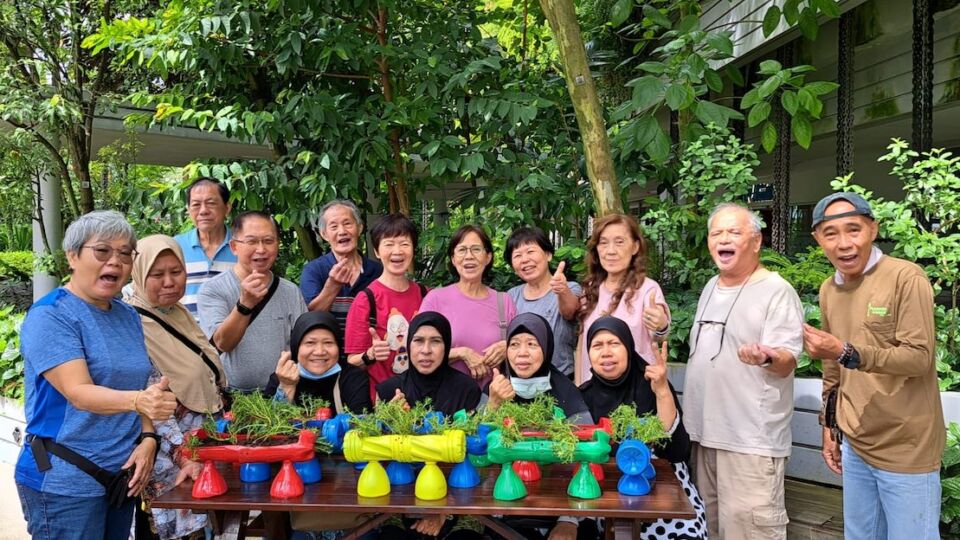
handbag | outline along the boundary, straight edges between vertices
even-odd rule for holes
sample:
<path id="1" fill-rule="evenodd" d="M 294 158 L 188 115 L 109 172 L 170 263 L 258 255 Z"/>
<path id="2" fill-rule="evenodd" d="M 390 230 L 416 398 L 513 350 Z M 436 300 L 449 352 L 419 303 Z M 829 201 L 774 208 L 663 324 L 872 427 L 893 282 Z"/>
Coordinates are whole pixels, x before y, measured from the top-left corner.
<path id="1" fill-rule="evenodd" d="M 114 473 L 110 472 L 70 449 L 50 439 L 29 435 L 28 440 L 33 455 L 39 471 L 43 472 L 53 467 L 47 454 L 52 454 L 75 466 L 101 484 L 105 489 L 105 494 L 111 507 L 116 508 L 121 508 L 137 498 L 126 495 L 130 489 L 128 485 L 132 474 L 132 469 L 121 470 Z"/>

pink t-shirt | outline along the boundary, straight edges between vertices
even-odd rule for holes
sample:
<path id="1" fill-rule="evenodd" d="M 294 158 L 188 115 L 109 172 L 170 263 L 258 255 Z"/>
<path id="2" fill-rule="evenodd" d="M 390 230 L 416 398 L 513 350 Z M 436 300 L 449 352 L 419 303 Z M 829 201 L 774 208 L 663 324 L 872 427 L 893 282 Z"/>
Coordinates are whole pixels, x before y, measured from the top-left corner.
<path id="1" fill-rule="evenodd" d="M 451 324 L 452 336 L 452 347 L 468 347 L 481 354 L 490 345 L 503 339 L 499 323 L 497 294 L 501 296 L 503 303 L 504 321 L 504 333 L 507 325 L 516 315 L 515 304 L 508 294 L 498 292 L 488 286 L 486 298 L 471 298 L 462 293 L 457 285 L 453 285 L 431 290 L 423 301 L 420 312 L 435 311 L 445 316 Z M 469 375 L 470 371 L 462 360 L 452 363 L 453 367 Z M 477 382 L 482 389 L 492 378 L 489 374 Z"/>
<path id="2" fill-rule="evenodd" d="M 376 307 L 376 328 L 378 335 L 385 338 L 390 345 L 391 353 L 387 360 L 375 363 L 367 367 L 372 400 L 376 399 L 375 386 L 397 373 L 405 371 L 409 365 L 409 358 L 406 348 L 407 331 L 409 327 L 409 322 L 419 310 L 422 300 L 420 288 L 416 283 L 410 282 L 406 291 L 398 292 L 375 280 L 368 288 L 373 294 Z M 362 353 L 372 346 L 372 338 L 369 333 L 369 322 L 370 306 L 366 293 L 360 292 L 353 301 L 347 315 L 345 334 L 345 351 L 348 355 Z"/>
<path id="3" fill-rule="evenodd" d="M 654 290 L 656 303 L 666 308 L 669 317 L 670 311 L 659 284 L 654 280 L 648 277 L 643 282 L 638 293 L 633 296 L 630 307 L 628 307 L 625 293 L 614 312 L 609 314 L 626 322 L 630 328 L 634 339 L 636 351 L 651 365 L 656 362 L 653 352 L 653 339 L 650 331 L 644 327 L 642 322 L 643 310 L 648 302 L 650 292 Z M 589 380 L 592 376 L 586 340 L 586 333 L 592 323 L 608 310 L 613 293 L 601 283 L 599 290 L 598 304 L 584 321 L 581 332 L 583 344 L 581 345 L 579 362 L 576 368 L 580 375 L 581 383 Z"/>

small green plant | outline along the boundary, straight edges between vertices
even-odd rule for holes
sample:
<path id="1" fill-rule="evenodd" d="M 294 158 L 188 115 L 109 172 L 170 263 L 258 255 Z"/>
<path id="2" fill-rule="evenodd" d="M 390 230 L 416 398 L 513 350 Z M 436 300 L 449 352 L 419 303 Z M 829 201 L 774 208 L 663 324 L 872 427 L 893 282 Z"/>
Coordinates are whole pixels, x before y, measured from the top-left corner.
<path id="1" fill-rule="evenodd" d="M 29 251 L 6 251 L 0 253 L 0 277 L 11 278 L 22 281 L 31 280 L 34 267 L 34 262 L 33 253 Z"/>
<path id="2" fill-rule="evenodd" d="M 613 439 L 619 443 L 627 439 L 638 440 L 649 445 L 661 445 L 669 438 L 659 418 L 653 414 L 647 413 L 641 416 L 637 414 L 636 406 L 632 404 L 622 404 L 609 414 L 609 418 L 613 426 L 614 434 Z"/>
<path id="3" fill-rule="evenodd" d="M 435 432 L 444 432 L 452 426 L 452 422 L 446 421 L 438 423 L 429 419 L 428 415 L 432 410 L 432 400 L 428 398 L 417 403 L 412 407 L 407 407 L 405 403 L 393 402 L 381 402 L 376 405 L 372 413 L 362 414 L 351 414 L 351 429 L 357 432 L 360 437 L 373 437 L 387 434 L 400 435 L 416 435 L 426 422 L 433 422 Z"/>
<path id="4" fill-rule="evenodd" d="M 565 417 L 556 406 L 556 401 L 552 396 L 541 394 L 530 403 L 522 404 L 510 401 L 504 403 L 494 411 L 485 411 L 481 422 L 496 426 L 501 432 L 501 439 L 505 447 L 510 447 L 524 439 L 523 434 L 524 430 L 542 431 L 553 444 L 554 454 L 563 462 L 572 461 L 578 439 L 573 431 L 573 426 L 566 421 Z"/>
<path id="5" fill-rule="evenodd" d="M 247 443 L 255 445 L 269 443 L 278 439 L 292 439 L 298 437 L 301 430 L 302 422 L 314 419 L 317 408 L 329 405 L 326 401 L 318 398 L 305 398 L 303 406 L 280 402 L 257 393 L 234 395 L 232 407 L 233 420 L 230 422 L 226 433 L 218 433 L 215 420 L 211 417 L 205 418 L 202 427 L 210 439 L 219 442 L 238 443 L 240 434 L 244 436 Z M 316 447 L 318 451 L 330 452 L 333 448 L 324 438 L 317 437 Z M 195 447 L 201 443 L 194 438 L 188 445 Z"/>
<path id="6" fill-rule="evenodd" d="M 18 400 L 22 400 L 24 387 L 23 380 L 24 360 L 20 352 L 20 330 L 25 314 L 14 311 L 12 306 L 0 307 L 0 396 Z"/>
<path id="7" fill-rule="evenodd" d="M 941 535 L 945 538 L 960 538 L 960 425 L 952 421 L 947 428 L 947 434 L 940 475 L 940 479 L 942 491 L 940 525 Z"/>

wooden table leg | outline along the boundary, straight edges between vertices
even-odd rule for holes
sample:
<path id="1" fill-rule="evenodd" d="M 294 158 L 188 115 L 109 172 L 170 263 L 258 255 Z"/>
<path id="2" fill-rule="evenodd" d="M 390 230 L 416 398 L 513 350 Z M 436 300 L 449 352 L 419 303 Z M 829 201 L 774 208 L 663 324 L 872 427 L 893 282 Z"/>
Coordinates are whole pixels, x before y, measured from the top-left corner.
<path id="1" fill-rule="evenodd" d="M 219 538 L 222 540 L 235 540 L 245 538 L 246 524 L 249 514 L 248 512 L 240 511 L 225 511 L 220 522 L 221 528 L 221 532 Z"/>
<path id="2" fill-rule="evenodd" d="M 385 512 L 374 516 L 346 533 L 342 538 L 342 540 L 355 540 L 369 531 L 377 527 L 393 515 Z"/>
<path id="3" fill-rule="evenodd" d="M 500 520 L 486 515 L 476 515 L 475 517 L 484 525 L 488 527 L 499 535 L 507 540 L 525 540 L 525 537 Z"/>
<path id="4" fill-rule="evenodd" d="M 264 534 L 268 540 L 287 540 L 288 536 L 289 512 L 284 512 L 265 511 L 262 513 Z"/>

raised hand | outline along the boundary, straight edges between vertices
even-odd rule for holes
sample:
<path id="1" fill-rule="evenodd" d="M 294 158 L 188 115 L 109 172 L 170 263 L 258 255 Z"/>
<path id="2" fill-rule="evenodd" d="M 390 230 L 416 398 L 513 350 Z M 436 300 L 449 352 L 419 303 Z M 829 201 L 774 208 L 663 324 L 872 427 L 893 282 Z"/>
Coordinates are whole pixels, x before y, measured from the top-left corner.
<path id="1" fill-rule="evenodd" d="M 281 387 L 295 388 L 299 381 L 300 376 L 298 364 L 292 361 L 291 351 L 283 351 L 280 355 L 278 363 L 275 371 Z"/>
<path id="2" fill-rule="evenodd" d="M 159 381 L 139 393 L 134 402 L 136 412 L 149 418 L 155 422 L 165 421 L 172 417 L 177 407 L 177 401 L 175 396 L 169 389 L 169 381 L 164 375 Z"/>
<path id="3" fill-rule="evenodd" d="M 507 377 L 500 373 L 498 369 L 493 368 L 493 377 L 488 389 L 489 400 L 487 406 L 493 409 L 497 408 L 502 403 L 506 401 L 510 401 L 516 396 L 515 391 Z"/>
<path id="4" fill-rule="evenodd" d="M 669 393 L 669 388 L 667 374 L 667 366 L 668 352 L 666 340 L 660 344 L 660 348 L 654 347 L 653 350 L 657 364 L 649 365 L 645 368 L 644 375 L 645 379 L 650 381 L 651 387 L 655 394 L 660 395 L 665 392 Z"/>
<path id="5" fill-rule="evenodd" d="M 369 331 L 372 341 L 372 345 L 367 351 L 367 356 L 378 361 L 385 361 L 388 359 L 391 352 L 388 342 L 384 339 L 380 338 L 377 332 L 374 328 L 370 327 Z"/>
<path id="6" fill-rule="evenodd" d="M 741 362 L 750 365 L 761 366 L 766 364 L 768 358 L 774 360 L 778 357 L 778 352 L 774 349 L 765 345 L 757 343 L 741 345 L 738 349 L 738 356 Z"/>
<path id="7" fill-rule="evenodd" d="M 837 360 L 842 355 L 843 349 L 843 342 L 839 339 L 831 334 L 818 329 L 808 324 L 803 324 L 803 331 L 804 347 L 810 357 L 823 360 Z"/>
<path id="8" fill-rule="evenodd" d="M 239 300 L 242 305 L 248 308 L 252 308 L 256 305 L 265 297 L 270 285 L 270 276 L 264 273 L 253 271 L 241 281 L 241 292 Z"/>
<path id="9" fill-rule="evenodd" d="M 390 403 L 400 403 L 404 409 L 409 410 L 410 407 L 406 400 L 405 395 L 398 387 L 395 392 L 395 395 L 391 398 Z"/>
<path id="10" fill-rule="evenodd" d="M 652 333 L 661 332 L 668 327 L 670 321 L 665 308 L 656 302 L 656 290 L 651 290 L 643 311 L 643 324 L 646 329 Z"/>
<path id="11" fill-rule="evenodd" d="M 328 275 L 328 281 L 331 281 L 338 286 L 346 285 L 352 283 L 353 272 L 352 265 L 348 259 L 344 258 L 333 265 Z"/>
<path id="12" fill-rule="evenodd" d="M 570 291 L 564 272 L 565 266 L 565 261 L 561 261 L 558 266 L 550 281 L 550 288 L 555 294 L 559 295 Z"/>

